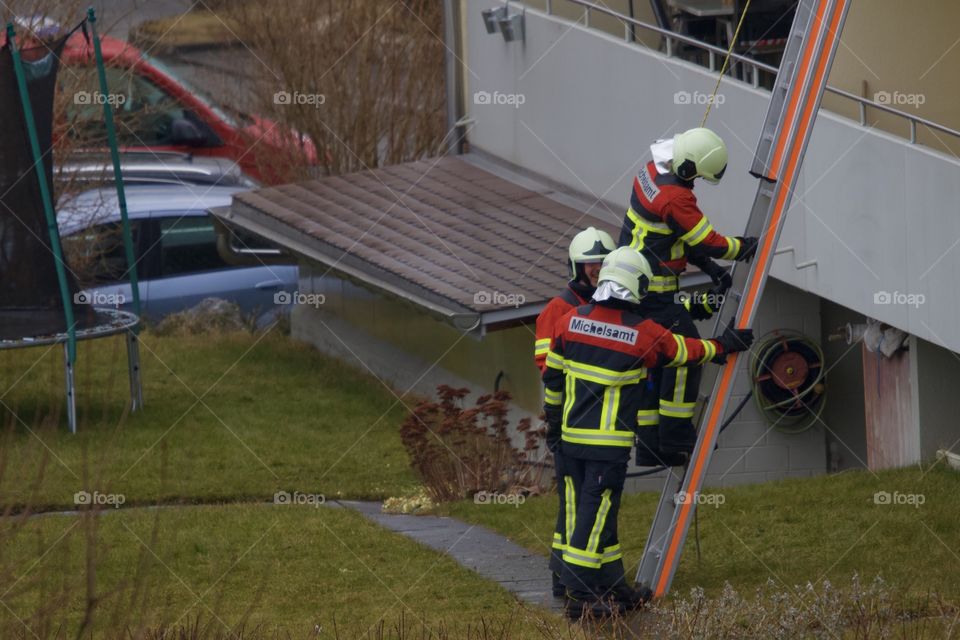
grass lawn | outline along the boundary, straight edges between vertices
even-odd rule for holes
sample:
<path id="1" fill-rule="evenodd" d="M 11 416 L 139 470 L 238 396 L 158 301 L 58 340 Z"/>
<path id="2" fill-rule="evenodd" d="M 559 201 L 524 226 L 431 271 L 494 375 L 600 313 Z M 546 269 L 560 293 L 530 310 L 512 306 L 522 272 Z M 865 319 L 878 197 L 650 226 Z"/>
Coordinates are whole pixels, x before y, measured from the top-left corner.
<path id="1" fill-rule="evenodd" d="M 125 494 L 127 505 L 180 500 L 191 502 L 271 498 L 279 489 L 362 499 L 395 496 L 416 484 L 397 432 L 406 410 L 378 380 L 331 359 L 274 331 L 260 338 L 243 333 L 212 336 L 166 337 L 144 334 L 141 348 L 145 410 L 125 416 L 123 411 L 128 398 L 125 349 L 120 338 L 80 343 L 77 372 L 79 428 L 77 436 L 68 433 L 63 412 L 62 350 L 42 348 L 3 352 L 0 358 L 0 424 L 6 426 L 0 440 L 7 467 L 0 467 L 0 504 L 30 504 L 36 508 L 72 506 L 74 493 L 83 489 Z"/>
<path id="2" fill-rule="evenodd" d="M 855 572 L 867 583 L 879 574 L 899 593 L 921 597 L 933 590 L 955 605 L 960 605 L 960 499 L 960 474 L 938 466 L 924 475 L 917 467 L 877 473 L 858 471 L 823 477 L 715 490 L 725 498 L 723 505 L 700 507 L 699 518 L 702 559 L 698 563 L 692 528 L 673 586 L 673 594 L 687 595 L 694 586 L 702 586 L 709 595 L 718 596 L 727 580 L 743 595 L 771 579 L 786 589 L 827 579 L 835 586 L 848 585 Z M 444 508 L 450 515 L 497 530 L 524 546 L 547 557 L 557 501 L 551 495 L 528 500 L 519 507 L 461 502 Z M 635 572 L 659 495 L 645 493 L 624 496 L 619 521 L 619 534 L 630 576 Z M 875 492 L 923 495 L 923 505 L 874 503 Z"/>
<path id="3" fill-rule="evenodd" d="M 280 628 L 292 638 L 331 637 L 335 624 L 344 638 L 358 637 L 383 622 L 389 629 L 403 619 L 411 625 L 446 626 L 452 637 L 465 637 L 468 628 L 481 623 L 511 626 L 510 637 L 535 637 L 536 620 L 557 620 L 552 614 L 519 610 L 510 594 L 451 560 L 396 534 L 388 533 L 347 508 L 270 505 L 205 506 L 107 511 L 96 520 L 96 597 L 103 598 L 92 626 L 96 637 L 119 637 L 125 628 L 194 622 L 198 617 L 215 632 L 226 631 L 245 621 L 247 630 L 260 626 L 271 634 Z M 23 527 L 0 534 L 3 558 L 22 557 L 22 568 L 14 573 L 1 579 L 0 637 L 11 638 L 24 631 L 17 617 L 39 631 L 42 622 L 31 616 L 41 600 L 52 609 L 47 621 L 74 631 L 82 620 L 87 594 L 84 573 L 89 519 L 73 516 L 50 515 L 32 519 Z"/>
<path id="4" fill-rule="evenodd" d="M 142 344 L 146 410 L 126 416 L 126 356 L 122 340 L 81 343 L 78 371 L 79 434 L 68 434 L 63 414 L 61 350 L 44 348 L 4 353 L 0 361 L 0 410 L 5 428 L 0 436 L 0 509 L 28 504 L 31 509 L 74 509 L 74 493 L 83 490 L 123 495 L 124 509 L 106 508 L 99 517 L 53 514 L 28 519 L 0 518 L 0 637 L 53 637 L 62 623 L 71 638 L 82 624 L 88 596 L 98 601 L 92 625 L 95 637 L 118 637 L 122 629 L 198 624 L 216 634 L 243 625 L 298 637 L 358 636 L 403 623 L 411 629 L 444 629 L 453 637 L 463 637 L 480 623 L 509 626 L 509 637 L 535 637 L 535 627 L 556 617 L 519 608 L 511 594 L 438 553 L 372 524 L 346 508 L 265 504 L 278 491 L 324 494 L 326 498 L 374 499 L 410 493 L 417 485 L 397 431 L 406 409 L 376 378 L 324 356 L 276 332 L 262 337 L 242 333 L 185 337 L 147 335 Z M 158 503 L 172 504 L 161 509 L 129 508 Z"/>

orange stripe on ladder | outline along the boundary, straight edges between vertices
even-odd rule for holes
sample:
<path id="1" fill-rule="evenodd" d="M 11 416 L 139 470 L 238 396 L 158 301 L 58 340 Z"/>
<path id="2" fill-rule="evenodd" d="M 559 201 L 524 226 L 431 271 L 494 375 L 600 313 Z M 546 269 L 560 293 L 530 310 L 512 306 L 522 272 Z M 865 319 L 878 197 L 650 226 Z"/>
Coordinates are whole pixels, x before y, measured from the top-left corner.
<path id="1" fill-rule="evenodd" d="M 799 101 L 807 80 L 816 43 L 820 37 L 820 33 L 825 23 L 824 16 L 829 0 L 823 0 L 818 4 L 812 20 L 815 30 L 812 38 L 805 44 L 809 44 L 802 57 L 800 69 L 791 94 L 785 119 L 771 162 L 769 172 L 769 178 L 775 181 L 779 179 L 779 173 L 782 163 L 783 154 L 787 140 L 791 137 L 789 133 L 795 122 Z"/>

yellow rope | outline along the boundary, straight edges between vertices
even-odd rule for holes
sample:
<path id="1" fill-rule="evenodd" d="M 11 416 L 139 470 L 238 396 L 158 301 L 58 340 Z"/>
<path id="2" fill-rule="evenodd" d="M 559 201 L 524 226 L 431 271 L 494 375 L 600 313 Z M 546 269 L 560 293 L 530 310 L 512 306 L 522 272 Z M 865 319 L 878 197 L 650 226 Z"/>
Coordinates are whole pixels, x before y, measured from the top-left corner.
<path id="1" fill-rule="evenodd" d="M 750 0 L 746 0 L 742 13 L 733 37 L 731 41 L 722 66 L 710 100 L 707 102 L 707 106 L 702 120 L 700 126 L 704 127 L 706 123 L 720 86 L 723 77 L 727 69 L 731 55 L 738 40 L 738 37 L 746 15 L 750 5 Z"/>

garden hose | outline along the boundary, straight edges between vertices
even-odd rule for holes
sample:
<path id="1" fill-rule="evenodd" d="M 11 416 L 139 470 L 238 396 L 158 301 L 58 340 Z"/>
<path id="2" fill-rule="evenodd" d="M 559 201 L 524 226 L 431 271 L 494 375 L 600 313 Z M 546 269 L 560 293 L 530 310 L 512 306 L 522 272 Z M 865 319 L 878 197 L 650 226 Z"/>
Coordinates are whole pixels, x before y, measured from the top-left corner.
<path id="1" fill-rule="evenodd" d="M 826 403 L 824 355 L 819 345 L 799 332 L 787 330 L 777 330 L 767 334 L 759 340 L 752 350 L 751 372 L 752 394 L 758 409 L 768 423 L 781 432 L 790 433 L 799 433 L 808 429 L 819 420 Z"/>

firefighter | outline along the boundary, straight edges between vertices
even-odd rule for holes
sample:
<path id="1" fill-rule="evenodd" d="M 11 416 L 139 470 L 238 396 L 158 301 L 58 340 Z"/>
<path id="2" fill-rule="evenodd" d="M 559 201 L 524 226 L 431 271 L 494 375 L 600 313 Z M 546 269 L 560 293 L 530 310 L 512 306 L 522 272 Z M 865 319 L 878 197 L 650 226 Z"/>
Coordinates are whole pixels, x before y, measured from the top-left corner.
<path id="1" fill-rule="evenodd" d="M 690 313 L 679 298 L 679 279 L 689 260 L 710 275 L 717 287 L 707 299 L 718 299 L 730 284 L 730 274 L 709 259 L 747 261 L 755 254 L 758 239 L 750 237 L 728 237 L 717 233 L 699 208 L 693 190 L 695 179 L 699 177 L 715 185 L 720 181 L 727 167 L 727 149 L 721 138 L 708 128 L 695 128 L 651 145 L 652 159 L 635 179 L 630 201 L 619 239 L 619 246 L 628 246 L 642 252 L 652 266 L 650 293 L 644 302 L 646 314 L 674 332 L 692 338 L 700 337 Z M 650 393 L 654 399 L 645 404 L 639 417 L 641 429 L 638 435 L 637 463 L 642 466 L 685 464 L 697 440 L 693 417 L 702 371 L 698 364 L 688 366 L 653 372 L 650 382 Z M 715 308 L 696 308 L 697 317 L 708 317 Z"/>
<path id="2" fill-rule="evenodd" d="M 569 246 L 570 280 L 562 293 L 551 299 L 536 320 L 535 362 L 542 372 L 545 368 L 545 361 L 554 327 L 557 321 L 571 310 L 588 302 L 596 289 L 602 259 L 615 248 L 614 239 L 607 233 L 591 226 L 575 235 Z M 557 459 L 558 453 L 554 451 L 554 464 L 557 475 L 557 485 L 559 504 L 556 527 L 554 531 L 549 565 L 552 577 L 552 592 L 555 597 L 562 597 L 566 591 L 560 582 L 562 566 L 562 552 L 566 541 L 564 493 L 562 480 L 559 476 L 560 465 Z"/>
<path id="3" fill-rule="evenodd" d="M 691 361 L 702 364 L 724 358 L 725 354 L 745 350 L 753 340 L 753 331 L 728 329 L 723 335 L 710 341 L 676 335 L 640 314 L 640 304 L 654 275 L 646 259 L 635 250 L 624 246 L 610 253 L 602 263 L 598 287 L 590 302 L 571 311 L 556 324 L 546 359 L 544 375 L 548 446 L 559 451 L 565 499 L 568 538 L 564 547 L 561 580 L 567 591 L 566 613 L 575 620 L 588 612 L 595 616 L 613 615 L 638 606 L 650 597 L 626 585 L 617 529 L 617 515 L 628 462 L 635 435 L 643 385 L 649 367 L 680 367 Z"/>
<path id="4" fill-rule="evenodd" d="M 568 252 L 571 278 L 563 292 L 551 299 L 536 319 L 535 362 L 542 372 L 552 333 L 553 324 L 572 309 L 589 301 L 595 290 L 602 261 L 616 246 L 611 236 L 606 232 L 591 226 L 575 235 L 570 244 Z"/>

